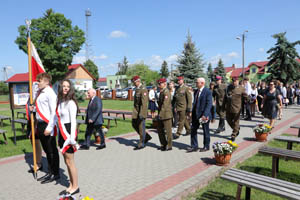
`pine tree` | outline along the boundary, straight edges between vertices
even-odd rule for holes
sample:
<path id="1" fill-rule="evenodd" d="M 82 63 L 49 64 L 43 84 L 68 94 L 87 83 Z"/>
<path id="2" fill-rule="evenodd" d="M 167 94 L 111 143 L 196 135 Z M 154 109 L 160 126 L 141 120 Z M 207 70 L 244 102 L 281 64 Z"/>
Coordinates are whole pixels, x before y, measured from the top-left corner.
<path id="1" fill-rule="evenodd" d="M 181 54 L 178 58 L 177 63 L 178 61 L 178 69 L 179 73 L 176 75 L 180 76 L 184 76 L 185 81 L 187 84 L 191 84 L 195 87 L 195 80 L 200 77 L 207 79 L 207 77 L 204 71 L 203 55 L 201 55 L 197 49 L 196 50 L 195 44 L 192 40 L 192 38 L 188 32 L 187 39 L 187 40 L 184 44 L 184 49 Z"/>
<path id="2" fill-rule="evenodd" d="M 207 72 L 207 76 L 210 82 L 212 82 L 214 79 L 214 73 L 212 69 L 212 65 L 210 62 L 208 65 Z"/>
<path id="3" fill-rule="evenodd" d="M 127 73 L 128 67 L 128 61 L 126 56 L 124 56 L 122 63 L 120 66 L 120 71 L 115 74 L 117 75 L 125 75 Z"/>
<path id="4" fill-rule="evenodd" d="M 160 72 L 160 76 L 166 78 L 168 78 L 169 74 L 168 65 L 166 61 L 163 61 Z"/>
<path id="5" fill-rule="evenodd" d="M 290 43 L 285 36 L 286 32 L 282 33 L 279 33 L 272 36 L 275 39 L 277 39 L 277 44 L 276 42 L 275 47 L 273 47 L 266 52 L 270 54 L 271 55 L 267 58 L 270 60 L 267 66 L 270 66 L 268 72 L 272 74 L 268 77 L 268 80 L 276 79 L 281 81 L 284 83 L 290 82 L 294 80 L 296 80 L 300 78 L 300 64 L 295 59 L 300 57 L 296 50 L 295 45 L 300 44 L 300 40 Z"/>
<path id="6" fill-rule="evenodd" d="M 226 73 L 222 59 L 219 59 L 217 67 L 216 67 L 214 75 L 215 75 L 214 77 L 214 81 L 216 76 L 221 76 L 223 81 L 227 82 L 226 81 Z"/>

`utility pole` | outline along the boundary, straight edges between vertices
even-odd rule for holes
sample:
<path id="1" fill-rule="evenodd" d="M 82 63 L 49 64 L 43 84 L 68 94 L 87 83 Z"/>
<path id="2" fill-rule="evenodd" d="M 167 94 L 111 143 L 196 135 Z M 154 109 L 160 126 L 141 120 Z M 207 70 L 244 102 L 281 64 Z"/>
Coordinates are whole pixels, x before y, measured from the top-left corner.
<path id="1" fill-rule="evenodd" d="M 85 51 L 86 55 L 86 62 L 89 58 L 89 38 L 88 29 L 89 31 L 88 24 L 88 17 L 92 16 L 91 15 L 91 13 L 90 9 L 88 9 L 85 11 L 86 21 L 86 28 L 85 39 L 86 39 L 85 43 L 86 53 Z"/>
<path id="2" fill-rule="evenodd" d="M 249 31 L 247 30 L 243 32 L 242 37 L 243 38 L 239 37 L 235 38 L 242 41 L 242 76 L 244 80 L 244 75 L 245 73 L 244 68 L 244 64 L 245 56 L 244 49 L 245 37 L 245 33 Z"/>

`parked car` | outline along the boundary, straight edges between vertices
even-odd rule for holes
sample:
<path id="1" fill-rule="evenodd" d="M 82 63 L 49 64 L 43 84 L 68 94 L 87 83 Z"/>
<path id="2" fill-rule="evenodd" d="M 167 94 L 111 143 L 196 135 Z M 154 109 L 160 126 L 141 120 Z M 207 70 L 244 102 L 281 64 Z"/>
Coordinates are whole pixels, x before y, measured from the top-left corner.
<path id="1" fill-rule="evenodd" d="M 122 89 L 116 89 L 116 97 L 118 98 L 122 98 Z"/>
<path id="2" fill-rule="evenodd" d="M 128 97 L 128 90 L 131 89 L 133 90 L 133 96 L 135 93 L 135 87 L 127 87 L 129 88 L 124 88 L 122 91 L 122 98 L 127 99 Z"/>
<path id="3" fill-rule="evenodd" d="M 103 98 L 112 98 L 112 90 L 105 90 L 103 93 Z"/>

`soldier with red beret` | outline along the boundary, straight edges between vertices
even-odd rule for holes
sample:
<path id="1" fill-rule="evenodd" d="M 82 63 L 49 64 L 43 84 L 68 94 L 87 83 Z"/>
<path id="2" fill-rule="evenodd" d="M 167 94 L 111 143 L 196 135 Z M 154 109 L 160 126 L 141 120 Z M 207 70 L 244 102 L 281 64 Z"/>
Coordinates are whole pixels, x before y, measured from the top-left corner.
<path id="1" fill-rule="evenodd" d="M 160 89 L 160 92 L 158 102 L 158 125 L 157 129 L 161 146 L 159 149 L 162 151 L 167 151 L 172 150 L 172 138 L 173 140 L 172 133 L 172 112 L 171 95 L 167 87 L 166 78 L 162 78 L 157 81 Z"/>
<path id="2" fill-rule="evenodd" d="M 148 99 L 148 92 L 146 88 L 142 85 L 141 80 L 139 76 L 134 76 L 132 79 L 133 84 L 135 85 L 136 89 L 134 97 L 134 104 L 132 116 L 132 125 L 133 127 L 139 135 L 140 139 L 138 145 L 133 149 L 138 150 L 143 149 L 148 141 L 152 139 L 152 137 L 146 132 L 145 125 L 145 121 L 147 117 L 148 105 L 149 100 Z"/>

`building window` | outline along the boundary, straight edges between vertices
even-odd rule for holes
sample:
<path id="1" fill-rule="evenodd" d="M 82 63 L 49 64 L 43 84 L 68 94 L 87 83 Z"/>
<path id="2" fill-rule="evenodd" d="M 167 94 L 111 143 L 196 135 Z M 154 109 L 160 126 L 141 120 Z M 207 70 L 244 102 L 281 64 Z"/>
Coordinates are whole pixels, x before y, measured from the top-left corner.
<path id="1" fill-rule="evenodd" d="M 256 68 L 253 68 L 251 69 L 252 73 L 256 73 Z"/>
<path id="2" fill-rule="evenodd" d="M 84 89 L 88 88 L 87 87 L 87 83 L 84 83 Z"/>

